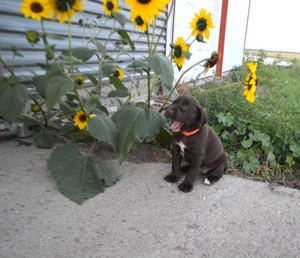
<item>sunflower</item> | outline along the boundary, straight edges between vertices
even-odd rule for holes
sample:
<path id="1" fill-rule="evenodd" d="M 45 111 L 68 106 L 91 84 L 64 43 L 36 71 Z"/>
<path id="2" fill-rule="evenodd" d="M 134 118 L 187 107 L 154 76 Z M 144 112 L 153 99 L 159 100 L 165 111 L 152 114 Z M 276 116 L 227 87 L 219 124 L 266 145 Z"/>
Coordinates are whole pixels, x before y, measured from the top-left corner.
<path id="1" fill-rule="evenodd" d="M 212 22 L 211 13 L 206 13 L 206 9 L 201 8 L 199 15 L 196 12 L 193 20 L 190 24 L 190 28 L 193 29 L 192 32 L 192 36 L 196 36 L 197 37 L 199 33 L 204 35 L 205 38 L 208 39 L 210 38 L 210 33 L 209 29 L 215 28 L 215 27 Z"/>
<path id="2" fill-rule="evenodd" d="M 102 7 L 105 12 L 106 15 L 111 16 L 113 12 L 120 12 L 120 8 L 117 0 L 104 0 Z"/>
<path id="3" fill-rule="evenodd" d="M 82 130 L 86 128 L 87 126 L 87 121 L 94 116 L 91 115 L 87 116 L 86 115 L 82 110 L 78 110 L 80 111 L 77 111 L 73 119 L 74 121 L 74 126 L 78 126 L 79 129 Z"/>
<path id="4" fill-rule="evenodd" d="M 182 37 L 178 37 L 174 44 L 171 45 L 171 46 L 173 49 L 173 53 L 172 55 L 173 59 L 177 66 L 180 71 L 185 62 L 186 58 L 184 52 L 190 52 L 188 43 L 187 45 L 186 43 L 185 45 L 185 41 Z"/>
<path id="5" fill-rule="evenodd" d="M 75 11 L 79 11 L 82 12 L 84 8 L 81 2 L 85 2 L 87 0 L 48 0 L 50 5 L 51 5 L 53 12 L 52 19 L 54 20 L 58 17 L 56 16 L 60 16 L 59 21 L 61 24 L 65 22 L 68 17 L 71 22 L 73 15 L 75 18 L 76 14 Z M 70 9 L 70 16 L 68 13 L 68 5 Z"/>
<path id="6" fill-rule="evenodd" d="M 47 0 L 23 0 L 25 1 L 21 2 L 21 6 L 19 9 L 24 15 L 25 18 L 29 18 L 30 17 L 39 21 L 41 21 L 42 18 L 50 18 L 51 16 L 52 9 L 50 7 Z"/>
<path id="7" fill-rule="evenodd" d="M 214 67 L 217 63 L 220 57 L 220 53 L 216 52 L 218 51 L 213 51 L 215 52 L 212 52 L 211 57 L 206 61 L 204 65 L 205 69 L 205 71 L 204 75 L 208 72 L 209 68 L 210 68 Z"/>
<path id="8" fill-rule="evenodd" d="M 113 76 L 121 80 L 124 78 L 124 72 L 118 67 L 115 68 L 117 69 L 113 72 L 112 76 Z"/>
<path id="9" fill-rule="evenodd" d="M 76 81 L 76 85 L 80 86 L 78 87 L 84 88 L 84 83 L 85 83 L 84 79 L 81 75 L 77 75 L 79 76 L 76 76 L 75 83 Z"/>
<path id="10" fill-rule="evenodd" d="M 256 75 L 257 63 L 253 63 L 251 62 L 247 64 L 247 65 L 250 71 L 250 72 L 245 79 L 244 87 L 245 91 L 244 90 L 244 95 L 249 103 L 253 103 L 255 100 L 255 92 L 257 87 L 258 79 Z"/>
<path id="11" fill-rule="evenodd" d="M 141 17 L 140 15 L 138 16 L 137 17 L 132 19 L 131 21 L 135 23 L 135 27 L 141 30 L 141 31 L 145 31 L 143 32 L 147 31 L 147 28 L 148 26 Z"/>
<path id="12" fill-rule="evenodd" d="M 172 0 L 126 0 L 126 4 L 128 5 L 132 5 L 131 11 L 130 13 L 131 17 L 135 17 L 133 19 L 137 18 L 136 17 L 140 16 L 144 23 L 149 24 L 150 24 L 150 19 L 155 20 L 155 16 L 160 16 L 160 11 L 166 12 L 167 11 L 164 6 L 165 5 L 170 4 L 168 3 Z"/>

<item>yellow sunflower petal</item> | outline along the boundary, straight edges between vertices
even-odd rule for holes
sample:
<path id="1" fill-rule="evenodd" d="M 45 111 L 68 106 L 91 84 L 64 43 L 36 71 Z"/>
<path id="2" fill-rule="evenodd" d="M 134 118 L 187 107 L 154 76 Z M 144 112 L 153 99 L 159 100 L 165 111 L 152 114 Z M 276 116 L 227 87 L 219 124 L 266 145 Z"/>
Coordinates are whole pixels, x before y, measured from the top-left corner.
<path id="1" fill-rule="evenodd" d="M 84 112 L 82 110 L 78 110 L 80 111 L 77 111 L 73 119 L 74 122 L 74 126 L 77 126 L 80 130 L 84 130 L 87 126 L 87 122 L 90 118 L 90 116 L 86 116 Z"/>
<path id="2" fill-rule="evenodd" d="M 52 20 L 55 20 L 58 16 L 60 17 L 59 20 L 60 23 L 64 23 L 68 17 L 69 16 L 69 20 L 72 21 L 72 17 L 75 17 L 76 15 L 76 11 L 78 11 L 82 12 L 84 8 L 82 4 L 82 2 L 84 2 L 87 0 L 49 0 L 49 3 L 53 11 Z M 68 14 L 68 6 L 69 4 L 70 12 L 70 16 Z"/>
<path id="3" fill-rule="evenodd" d="M 102 7 L 105 12 L 106 15 L 110 15 L 111 16 L 113 12 L 120 12 L 120 8 L 117 0 L 104 0 Z"/>
<path id="4" fill-rule="evenodd" d="M 250 103 L 254 103 L 255 99 L 255 95 L 252 93 L 248 93 L 246 97 L 246 100 Z"/>
<path id="5" fill-rule="evenodd" d="M 251 72 L 251 73 L 255 74 L 256 72 L 257 67 L 257 63 L 256 63 L 251 62 L 247 63 L 247 65 L 249 69 Z"/>
<path id="6" fill-rule="evenodd" d="M 143 20 L 145 23 L 150 24 L 150 20 L 155 20 L 155 16 L 160 16 L 160 11 L 166 12 L 166 8 L 164 6 L 168 4 L 172 0 L 147 0 L 149 1 L 141 0 L 126 0 L 126 5 L 131 5 L 131 9 L 130 13 L 131 17 L 136 17 L 140 16 Z"/>
<path id="7" fill-rule="evenodd" d="M 118 67 L 116 67 L 116 69 L 114 73 L 111 75 L 119 79 L 120 80 L 122 80 L 124 78 L 124 74 L 123 70 Z"/>
<path id="8" fill-rule="evenodd" d="M 47 0 L 23 0 L 25 1 L 21 2 L 21 5 L 19 9 L 24 15 L 25 18 L 30 18 L 35 19 L 39 21 L 41 21 L 42 18 L 50 18 L 52 10 L 50 5 L 49 5 Z"/>
<path id="9" fill-rule="evenodd" d="M 213 24 L 211 16 L 213 14 L 209 13 L 206 13 L 206 9 L 204 9 L 202 8 L 199 13 L 199 16 L 196 12 L 192 21 L 191 23 L 190 21 L 190 27 L 192 30 L 192 36 L 196 36 L 199 34 L 203 34 L 207 40 L 208 39 L 210 38 L 210 33 L 209 29 L 215 28 L 215 26 Z"/>
<path id="10" fill-rule="evenodd" d="M 185 45 L 185 41 L 182 37 L 178 37 L 175 42 L 175 43 L 173 47 L 173 51 L 172 56 L 175 63 L 178 67 L 180 70 L 185 63 L 186 58 L 184 54 L 181 52 L 190 52 L 188 43 L 187 45 L 186 43 Z"/>

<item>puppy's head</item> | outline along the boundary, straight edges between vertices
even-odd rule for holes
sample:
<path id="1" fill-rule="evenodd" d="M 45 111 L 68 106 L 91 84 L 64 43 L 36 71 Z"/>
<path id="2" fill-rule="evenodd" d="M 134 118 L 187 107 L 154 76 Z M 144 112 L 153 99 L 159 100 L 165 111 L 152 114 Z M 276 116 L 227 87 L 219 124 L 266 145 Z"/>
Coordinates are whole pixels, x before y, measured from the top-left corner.
<path id="1" fill-rule="evenodd" d="M 172 105 L 167 109 L 165 113 L 165 117 L 172 120 L 171 131 L 174 133 L 180 133 L 183 131 L 188 131 L 186 132 L 192 131 L 199 128 L 206 123 L 208 119 L 206 113 L 195 98 L 190 96 L 185 95 L 179 97 L 173 101 Z"/>

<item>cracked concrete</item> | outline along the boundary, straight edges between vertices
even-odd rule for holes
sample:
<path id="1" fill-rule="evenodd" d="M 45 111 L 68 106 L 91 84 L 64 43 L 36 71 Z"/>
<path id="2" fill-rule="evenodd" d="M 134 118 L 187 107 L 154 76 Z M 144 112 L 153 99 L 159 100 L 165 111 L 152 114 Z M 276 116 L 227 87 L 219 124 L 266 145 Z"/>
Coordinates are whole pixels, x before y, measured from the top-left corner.
<path id="1" fill-rule="evenodd" d="M 108 161 L 107 163 L 117 168 L 121 177 L 114 187 L 106 188 L 106 192 L 86 201 L 80 206 L 72 202 L 60 193 L 55 180 L 46 169 L 46 162 L 52 150 L 42 150 L 32 146 L 18 146 L 16 141 L 1 141 L 0 146 L 0 189 L 1 193 L 0 206 L 0 257 L 29 257 L 33 258 L 86 257 L 214 257 L 300 257 L 300 191 L 277 186 L 274 191 L 265 183 L 252 181 L 228 175 L 212 186 L 204 186 L 201 180 L 197 180 L 193 192 L 187 194 L 178 191 L 176 186 L 163 181 L 163 177 L 170 172 L 171 164 L 154 163 L 136 164 L 125 162 L 119 167 L 117 161 Z"/>

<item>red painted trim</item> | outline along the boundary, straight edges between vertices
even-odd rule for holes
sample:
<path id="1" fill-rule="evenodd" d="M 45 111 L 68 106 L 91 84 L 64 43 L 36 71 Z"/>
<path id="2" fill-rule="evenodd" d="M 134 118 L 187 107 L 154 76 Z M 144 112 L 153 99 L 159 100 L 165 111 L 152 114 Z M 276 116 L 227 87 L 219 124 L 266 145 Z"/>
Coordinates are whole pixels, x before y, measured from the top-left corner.
<path id="1" fill-rule="evenodd" d="M 246 28 L 245 32 L 244 45 L 243 52 L 245 52 L 245 48 L 247 36 L 248 24 L 250 11 L 251 5 L 251 0 L 249 0 L 249 4 L 247 17 Z M 244 59 L 244 55 L 243 57 L 242 62 L 243 64 Z"/>
<path id="2" fill-rule="evenodd" d="M 217 71 L 216 75 L 218 76 L 222 76 L 223 68 L 224 49 L 225 43 L 226 28 L 228 9 L 228 0 L 223 0 L 222 3 L 221 18 L 220 23 L 219 40 L 218 47 L 218 51 L 221 55 L 219 60 L 217 64 L 216 71 Z"/>

